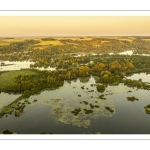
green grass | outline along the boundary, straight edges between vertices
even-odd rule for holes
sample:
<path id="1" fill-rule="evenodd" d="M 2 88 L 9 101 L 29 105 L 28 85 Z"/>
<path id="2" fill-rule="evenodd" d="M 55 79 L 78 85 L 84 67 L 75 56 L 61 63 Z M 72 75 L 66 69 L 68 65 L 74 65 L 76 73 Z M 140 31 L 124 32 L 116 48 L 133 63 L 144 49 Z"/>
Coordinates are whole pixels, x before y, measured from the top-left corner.
<path id="1" fill-rule="evenodd" d="M 28 69 L 26 70 L 27 69 L 23 70 L 18 70 L 5 72 L 0 74 L 0 87 L 2 88 L 10 85 L 14 83 L 15 81 L 15 77 L 20 74 L 29 75 L 38 75 L 38 73 L 36 71 Z"/>

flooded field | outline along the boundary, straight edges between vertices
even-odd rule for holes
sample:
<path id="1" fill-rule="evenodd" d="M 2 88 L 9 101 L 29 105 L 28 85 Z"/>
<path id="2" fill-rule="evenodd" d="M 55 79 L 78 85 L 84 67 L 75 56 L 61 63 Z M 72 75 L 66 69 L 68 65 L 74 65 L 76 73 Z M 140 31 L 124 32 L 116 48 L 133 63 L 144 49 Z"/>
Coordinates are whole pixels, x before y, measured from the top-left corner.
<path id="1" fill-rule="evenodd" d="M 5 64 L 4 65 L 0 65 L 0 71 L 10 71 L 15 70 L 26 69 L 30 68 L 30 65 L 33 64 L 34 64 L 34 62 L 26 61 L 5 61 L 1 62 Z M 49 67 L 45 68 L 43 67 L 37 67 L 37 69 L 42 70 L 54 70 L 57 68 Z"/>
<path id="2" fill-rule="evenodd" d="M 21 103 L 30 102 L 26 105 L 22 114 L 18 117 L 13 113 L 8 115 L 4 115 L 0 120 L 0 132 L 7 130 L 14 132 L 18 134 L 38 134 L 42 133 L 53 134 L 149 134 L 150 132 L 149 128 L 150 124 L 149 115 L 145 110 L 146 105 L 150 104 L 149 99 L 149 91 L 125 86 L 122 82 L 117 86 L 112 86 L 108 85 L 104 92 L 98 92 L 95 85 L 95 77 L 91 76 L 92 77 L 81 77 L 76 80 L 67 80 L 61 88 L 50 90 L 45 90 L 40 93 L 36 95 L 33 95 L 28 98 L 21 101 Z M 18 97 L 21 95 L 17 95 L 4 93 L 0 93 L 0 111 L 2 107 L 8 105 Z M 129 99 L 134 96 L 136 99 Z M 132 79 L 136 78 L 133 74 Z"/>

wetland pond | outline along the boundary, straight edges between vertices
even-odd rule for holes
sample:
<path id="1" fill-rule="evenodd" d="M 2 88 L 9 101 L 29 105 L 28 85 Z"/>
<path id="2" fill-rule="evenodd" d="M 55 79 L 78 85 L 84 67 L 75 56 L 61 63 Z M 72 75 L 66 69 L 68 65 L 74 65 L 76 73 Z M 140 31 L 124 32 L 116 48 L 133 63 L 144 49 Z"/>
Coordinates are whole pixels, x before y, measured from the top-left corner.
<path id="1" fill-rule="evenodd" d="M 121 83 L 117 86 L 112 86 L 108 85 L 104 92 L 98 92 L 95 85 L 95 77 L 91 76 L 89 77 L 85 77 L 79 78 L 75 80 L 69 80 L 65 81 L 63 86 L 56 89 L 50 90 L 45 90 L 40 93 L 36 95 L 33 95 L 28 98 L 20 101 L 21 103 L 30 102 L 26 105 L 22 114 L 18 117 L 13 113 L 8 115 L 4 115 L 0 120 L 0 133 L 7 133 L 8 130 L 15 133 L 20 134 L 38 134 L 42 133 L 51 134 L 150 134 L 150 114 L 146 113 L 145 109 L 144 107 L 150 104 L 150 91 L 136 88 L 128 87 Z M 13 95 L 15 94 L 0 93 L 0 111 L 2 107 L 8 105 L 20 96 L 19 94 Z M 149 77 L 147 78 L 143 78 L 148 80 L 144 82 L 149 82 Z M 137 76 L 133 75 L 132 78 L 138 78 Z M 130 97 L 135 97 L 135 99 L 131 99 Z M 139 75 L 139 79 L 143 77 Z"/>

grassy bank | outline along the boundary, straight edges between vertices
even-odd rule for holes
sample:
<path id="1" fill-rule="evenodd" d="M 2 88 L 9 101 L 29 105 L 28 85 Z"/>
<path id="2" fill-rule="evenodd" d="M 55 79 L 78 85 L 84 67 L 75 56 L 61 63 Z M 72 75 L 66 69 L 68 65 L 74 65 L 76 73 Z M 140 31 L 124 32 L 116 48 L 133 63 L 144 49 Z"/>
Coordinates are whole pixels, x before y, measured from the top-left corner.
<path id="1" fill-rule="evenodd" d="M 0 74 L 0 85 L 1 87 L 5 87 L 11 85 L 15 82 L 15 77 L 20 74 L 25 75 L 39 75 L 37 74 L 39 73 L 34 70 L 28 69 L 24 69 L 26 70 L 18 70 L 12 71 L 4 72 Z"/>

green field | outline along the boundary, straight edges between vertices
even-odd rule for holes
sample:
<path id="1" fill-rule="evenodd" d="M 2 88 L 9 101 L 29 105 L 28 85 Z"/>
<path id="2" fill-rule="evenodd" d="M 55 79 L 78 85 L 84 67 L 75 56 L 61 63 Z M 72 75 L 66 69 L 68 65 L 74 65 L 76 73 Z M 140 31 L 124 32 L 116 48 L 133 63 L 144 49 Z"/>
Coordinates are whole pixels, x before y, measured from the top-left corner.
<path id="1" fill-rule="evenodd" d="M 39 74 L 36 72 L 37 71 L 26 69 L 28 70 L 21 70 L 11 71 L 5 72 L 0 74 L 0 87 L 5 87 L 10 85 L 14 83 L 15 81 L 15 77 L 20 74 L 29 75 L 34 75 L 32 74 L 37 75 Z"/>

